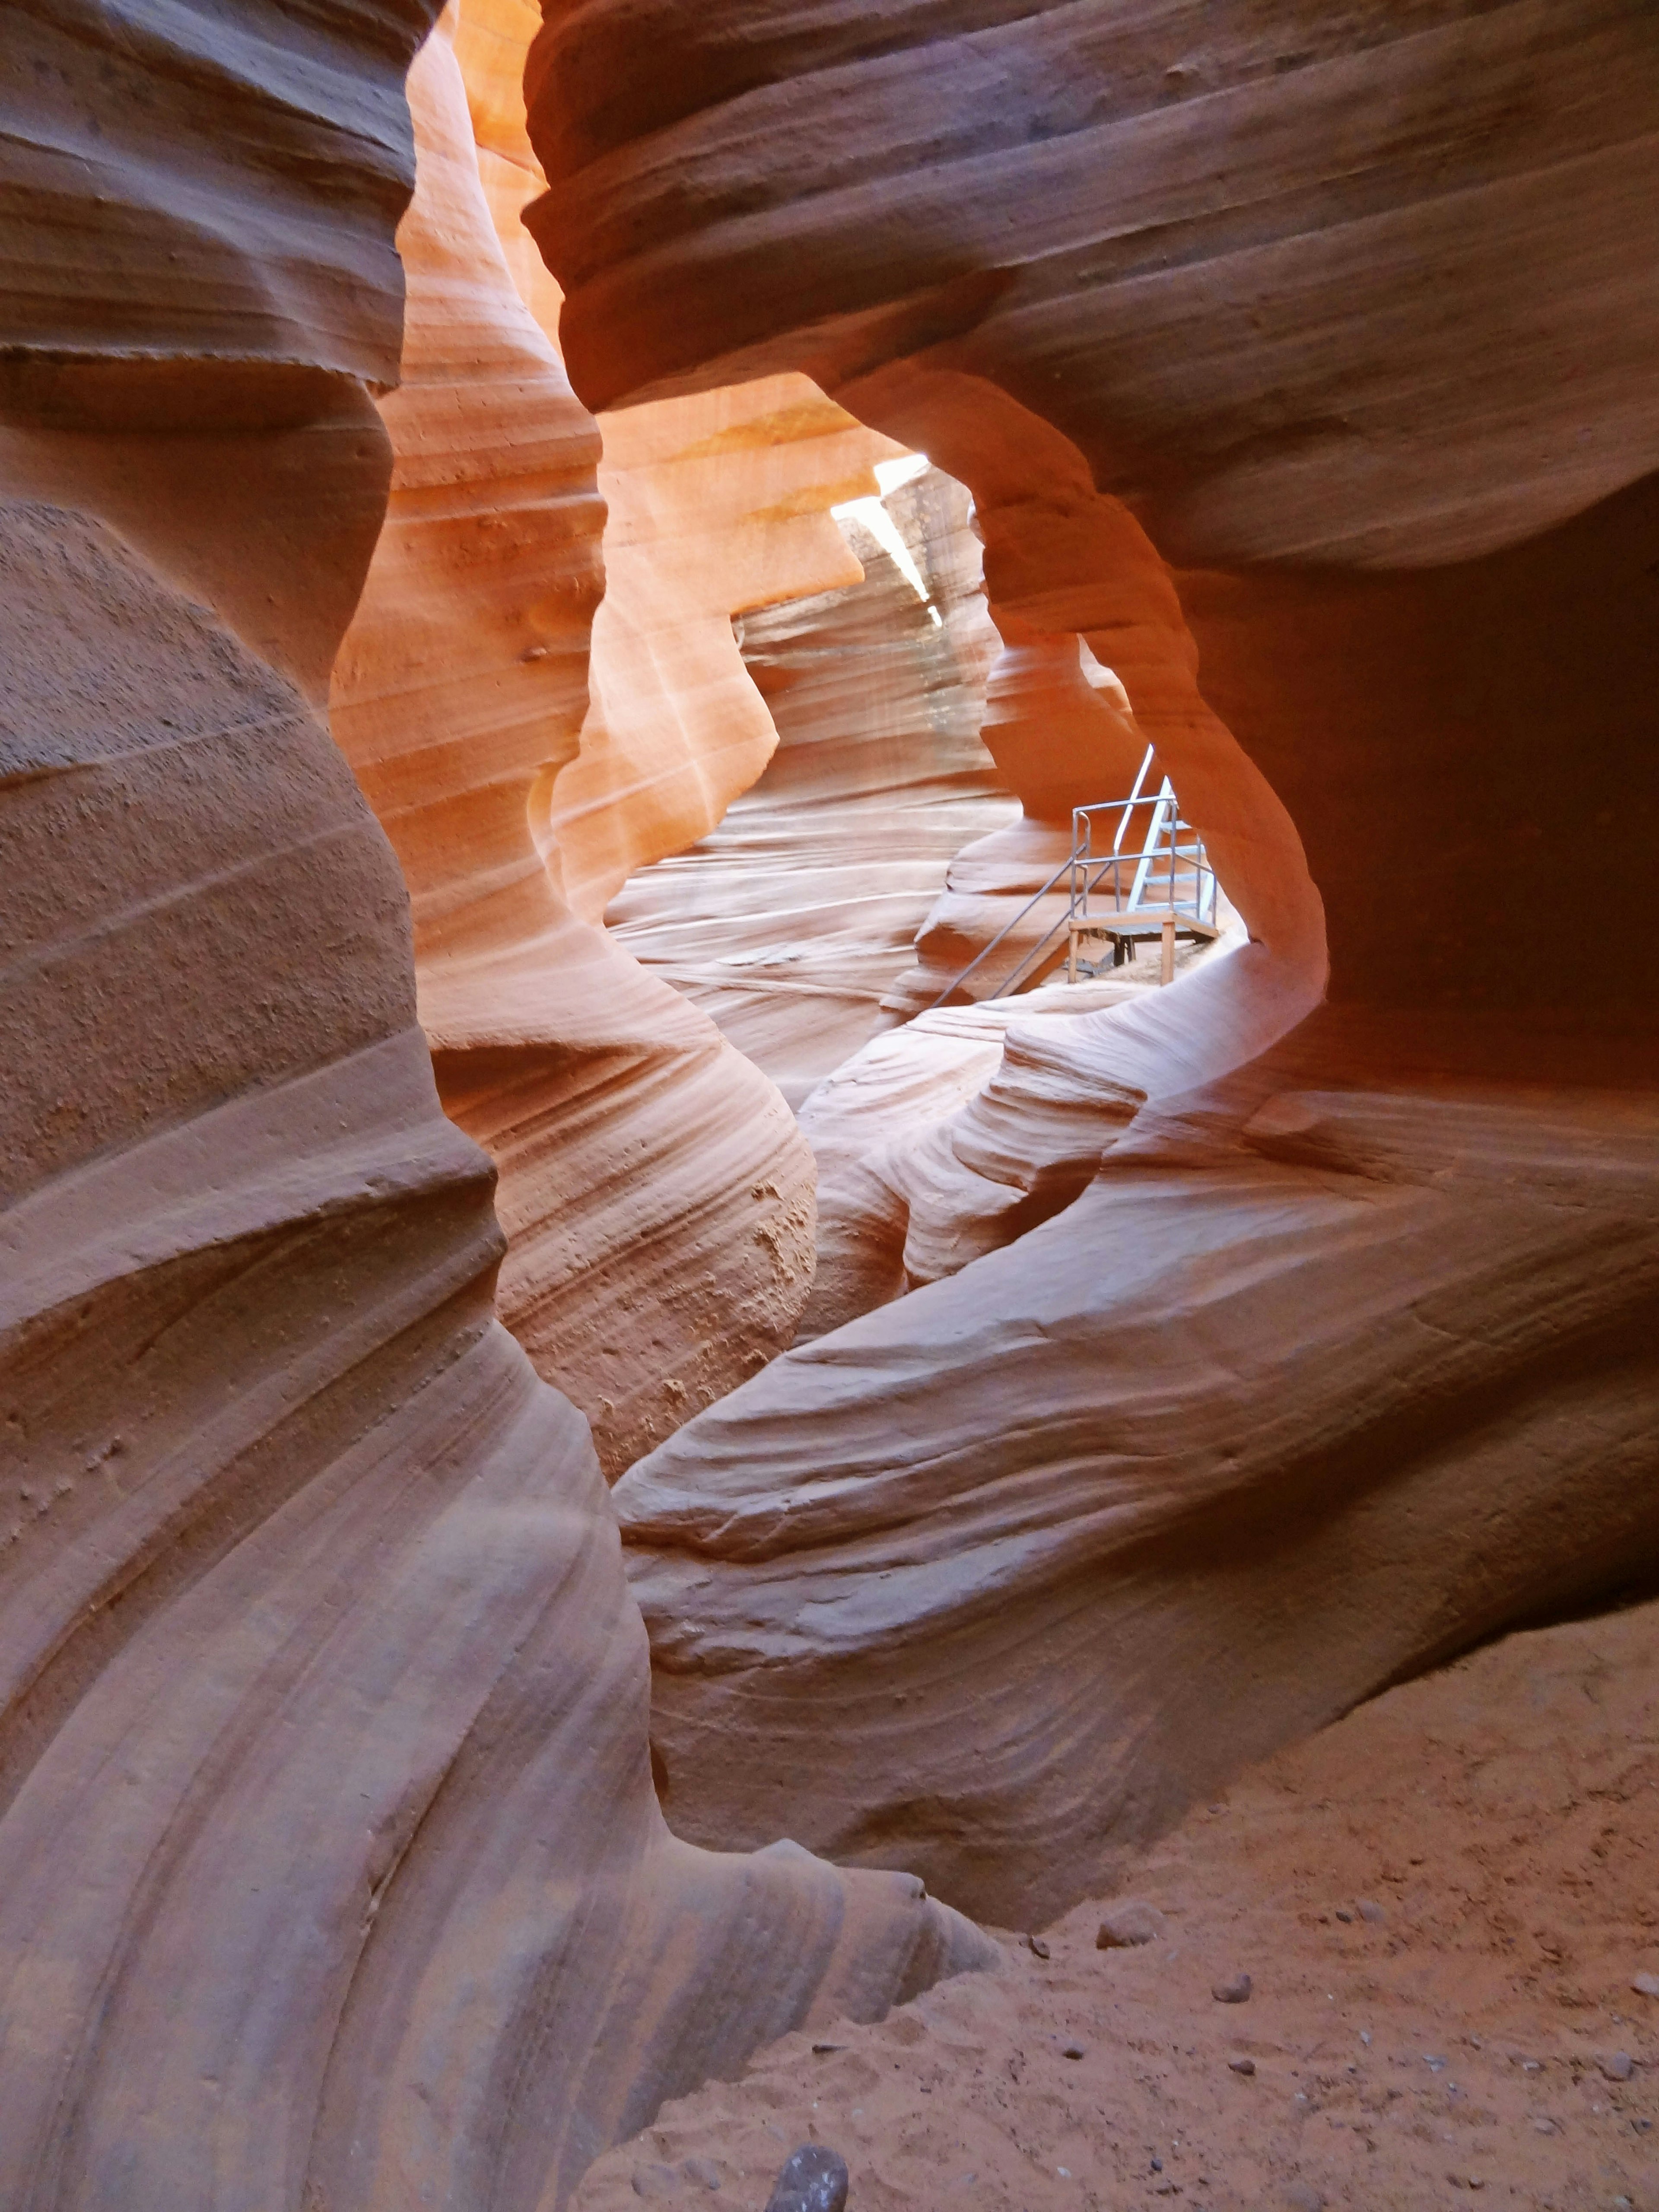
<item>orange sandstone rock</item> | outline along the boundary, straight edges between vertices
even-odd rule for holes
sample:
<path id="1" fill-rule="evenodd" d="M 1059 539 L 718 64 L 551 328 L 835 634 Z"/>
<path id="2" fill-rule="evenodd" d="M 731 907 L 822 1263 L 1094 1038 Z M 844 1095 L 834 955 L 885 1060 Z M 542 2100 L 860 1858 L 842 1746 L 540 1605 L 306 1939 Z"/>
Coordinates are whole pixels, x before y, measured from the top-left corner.
<path id="1" fill-rule="evenodd" d="M 674 1818 L 705 1838 L 757 1834 L 786 1803 L 797 1834 L 853 1862 L 904 1843 L 931 1879 L 1009 1923 L 1032 1923 L 1107 1880 L 1123 1853 L 1244 1759 L 1533 1608 L 1575 1601 L 1659 1555 L 1653 1443 L 1658 1103 L 1652 939 L 1638 931 L 1572 968 L 1549 957 L 1564 883 L 1636 886 L 1653 873 L 1653 821 L 1638 801 L 1659 681 L 1649 567 L 1659 505 L 1659 407 L 1643 364 L 1656 339 L 1657 42 L 1628 9 L 1364 11 L 963 1 L 805 11 L 555 0 L 531 61 L 530 126 L 550 183 L 529 216 L 562 284 L 572 376 L 595 407 L 792 368 L 969 486 L 984 535 L 988 598 L 1009 646 L 1079 635 L 1110 670 L 1212 852 L 1249 940 L 1167 989 L 1066 1022 L 1011 1022 L 1000 1074 L 911 1152 L 909 1185 L 869 1197 L 872 1240 L 930 1282 L 787 1355 L 631 1471 L 618 1499 L 655 1654 L 654 1725 Z M 1043 1169 L 1071 1206 L 1025 1210 Z"/>
<path id="2" fill-rule="evenodd" d="M 636 867 L 690 845 L 718 823 L 731 800 L 756 782 L 776 745 L 776 731 L 732 635 L 732 617 L 860 579 L 860 566 L 827 510 L 839 501 L 876 491 L 872 462 L 899 449 L 866 429 L 802 377 L 787 375 L 611 414 L 605 419 L 600 486 L 607 504 L 605 598 L 595 617 L 591 706 L 577 759 L 557 775 L 543 799 L 545 835 L 557 844 L 572 908 L 594 922 Z"/>
<path id="3" fill-rule="evenodd" d="M 645 1646 L 586 1425 L 495 1320 L 490 1163 L 439 1109 L 410 958 L 409 902 L 392 852 L 317 712 L 374 543 L 392 455 L 363 383 L 396 368 L 394 222 L 410 184 L 399 82 L 425 11 L 341 5 L 322 20 L 276 6 L 162 21 L 53 9 L 50 69 L 6 144 L 12 360 L 0 462 L 0 1002 L 10 1053 L 0 1098 L 0 2201 L 23 2212 L 219 2212 L 229 2204 L 556 2207 L 599 2147 L 781 2029 L 845 2008 L 866 2015 L 986 1947 L 906 1876 L 850 1879 L 787 1844 L 746 1860 L 706 1855 L 668 1834 L 651 1788 Z M 527 359 L 539 515 L 567 497 L 557 395 Z M 440 514 L 459 501 L 450 414 L 422 486 Z M 453 578 L 403 547 L 442 629 Z M 562 680 L 501 695 L 540 729 Z M 532 530 L 520 572 L 540 592 L 560 568 Z M 64 336 L 103 361 L 89 378 L 65 375 Z M 79 167 L 63 154 L 64 116 L 89 118 Z M 348 345 L 323 308 L 343 285 L 355 318 Z M 496 836 L 501 808 L 483 780 L 481 836 Z M 149 292 L 136 359 L 132 300 Z"/>
<path id="4" fill-rule="evenodd" d="M 1018 803 L 996 790 L 996 768 L 979 740 L 987 672 L 1000 647 L 980 589 L 980 551 L 965 490 L 916 456 L 883 472 L 887 544 L 878 537 L 864 501 L 837 511 L 865 572 L 863 581 L 753 614 L 739 624 L 741 652 L 779 733 L 778 748 L 758 781 L 694 848 L 635 873 L 607 910 L 616 939 L 703 1007 L 795 1103 L 872 1034 L 888 996 L 914 966 L 914 945 L 957 847 L 1018 812 Z"/>
<path id="5" fill-rule="evenodd" d="M 612 1474 L 787 1344 L 811 1285 L 813 1221 L 812 1161 L 780 1098 L 708 1022 L 572 915 L 561 896 L 562 854 L 542 813 L 542 796 L 576 754 L 588 693 L 588 636 L 601 586 L 596 426 L 572 394 L 553 346 L 517 297 L 483 203 L 459 69 L 441 34 L 424 49 L 410 76 L 419 154 L 417 194 L 400 234 L 410 289 L 402 388 L 381 403 L 396 459 L 387 520 L 333 682 L 336 732 L 396 848 L 411 893 L 419 1002 L 446 1109 L 495 1159 L 508 1251 L 500 1280 L 501 1313 L 545 1377 L 568 1391 L 592 1422 L 604 1466 Z"/>

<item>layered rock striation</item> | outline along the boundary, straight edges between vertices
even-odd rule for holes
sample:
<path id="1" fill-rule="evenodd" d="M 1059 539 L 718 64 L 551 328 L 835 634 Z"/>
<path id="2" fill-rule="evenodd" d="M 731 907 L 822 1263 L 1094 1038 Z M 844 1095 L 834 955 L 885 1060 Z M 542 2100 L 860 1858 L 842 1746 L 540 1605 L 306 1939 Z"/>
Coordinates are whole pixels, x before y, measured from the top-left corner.
<path id="1" fill-rule="evenodd" d="M 811 1284 L 814 1212 L 812 1161 L 776 1093 L 706 1020 L 575 915 L 563 895 L 566 825 L 550 821 L 549 795 L 579 760 L 589 704 L 589 638 L 603 589 L 598 426 L 573 395 L 553 345 L 520 300 L 492 230 L 457 58 L 441 36 L 425 48 L 410 78 L 418 153 L 416 196 L 398 234 L 410 288 L 401 388 L 380 403 L 395 459 L 387 518 L 333 680 L 334 728 L 393 844 L 411 894 L 420 1017 L 431 1046 L 445 1110 L 484 1146 L 498 1166 L 497 1206 L 509 1243 L 500 1280 L 501 1314 L 544 1376 L 567 1390 L 592 1420 L 604 1466 L 613 1474 L 787 1344 Z"/>
<path id="2" fill-rule="evenodd" d="M 25 9 L 7 62 L 25 64 L 5 155 L 8 374 L 0 459 L 0 994 L 11 1055 L 0 1104 L 0 2200 L 21 2212 L 559 2205 L 598 2148 L 641 2124 L 660 2100 L 790 2026 L 843 2008 L 866 2014 L 985 1948 L 907 1876 L 849 1878 L 786 1844 L 750 1859 L 710 1856 L 670 1836 L 651 1788 L 646 1646 L 586 1425 L 495 1320 L 491 1164 L 441 1111 L 417 1006 L 407 895 L 395 860 L 319 712 L 383 516 L 393 454 L 368 390 L 396 379 L 401 287 L 392 231 L 413 183 L 401 82 L 427 11 L 266 6 L 220 16 Z M 526 354 L 528 514 L 502 518 L 526 594 L 568 639 L 592 571 L 550 556 L 547 529 L 592 504 L 571 482 L 567 402 Z M 495 661 L 508 782 L 526 722 L 557 721 L 568 669 L 514 690 Z M 440 519 L 459 501 L 442 392 L 418 489 Z M 398 551 L 441 607 L 453 603 L 435 530 Z M 386 765 L 415 839 L 422 781 Z M 486 776 L 471 786 L 491 836 L 505 805 Z"/>
<path id="3" fill-rule="evenodd" d="M 865 501 L 843 506 L 837 517 L 864 570 L 863 581 L 757 611 L 738 623 L 740 651 L 778 734 L 777 750 L 757 781 L 696 846 L 634 875 L 607 911 L 616 940 L 711 1014 L 728 1036 L 778 1082 L 793 1104 L 865 1041 L 915 961 L 914 946 L 959 848 L 1017 814 L 980 739 L 988 672 L 1000 648 L 981 594 L 980 550 L 965 490 L 920 458 L 884 465 L 885 530 L 878 537 Z"/>
<path id="4" fill-rule="evenodd" d="M 567 890 L 575 911 L 597 923 L 627 878 L 641 866 L 694 844 L 760 776 L 777 744 L 777 731 L 738 648 L 732 618 L 861 580 L 860 563 L 830 515 L 836 503 L 874 491 L 873 462 L 895 450 L 800 376 L 785 375 L 607 414 L 600 486 L 607 504 L 605 599 L 595 616 L 591 702 L 577 757 L 544 794 L 544 835 L 558 845 Z"/>
<path id="5" fill-rule="evenodd" d="M 1011 1023 L 998 1076 L 929 1134 L 915 1189 L 872 1193 L 867 1218 L 889 1253 L 927 1209 L 918 1289 L 787 1355 L 633 1470 L 619 1499 L 657 1662 L 653 1725 L 674 1816 L 702 1838 L 744 1838 L 788 1803 L 797 1834 L 851 1861 L 896 1847 L 976 1908 L 1011 1921 L 1059 1910 L 1241 1760 L 1530 1609 L 1578 1600 L 1659 1550 L 1651 1438 L 1659 1097 L 1650 939 L 1626 932 L 1580 964 L 1550 959 L 1564 886 L 1638 884 L 1652 871 L 1655 824 L 1642 795 L 1659 667 L 1650 597 L 1659 427 L 1650 378 L 1659 41 L 1626 7 L 1256 10 L 981 4 L 708 14 L 659 0 L 649 8 L 553 5 L 531 64 L 531 129 L 551 184 L 528 216 L 565 287 L 571 373 L 594 405 L 790 367 L 969 487 L 985 538 L 988 598 L 1009 648 L 1081 635 L 1204 833 L 1249 940 L 1167 990 L 1054 1024 Z"/>

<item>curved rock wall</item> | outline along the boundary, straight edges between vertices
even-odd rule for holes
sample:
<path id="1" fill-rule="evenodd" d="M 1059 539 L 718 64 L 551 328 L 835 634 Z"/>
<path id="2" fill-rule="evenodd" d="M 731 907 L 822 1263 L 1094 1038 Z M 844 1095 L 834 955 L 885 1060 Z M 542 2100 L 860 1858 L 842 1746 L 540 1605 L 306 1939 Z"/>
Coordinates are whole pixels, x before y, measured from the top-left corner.
<path id="1" fill-rule="evenodd" d="M 407 198 L 412 154 L 402 75 L 435 11 L 431 0 L 340 0 L 325 12 L 271 0 L 245 0 L 232 36 L 177 10 L 158 13 L 132 0 L 25 3 L 9 21 L 3 99 L 9 118 L 4 206 L 6 374 L 11 404 L 60 416 L 200 423 L 202 408 L 266 425 L 287 389 L 289 413 L 306 420 L 319 378 L 336 374 L 376 384 L 396 381 L 404 289 L 392 234 Z"/>
<path id="2" fill-rule="evenodd" d="M 603 1465 L 611 1476 L 788 1343 L 811 1280 L 813 1164 L 781 1099 L 708 1022 L 574 915 L 562 896 L 561 848 L 534 835 L 539 794 L 577 757 L 588 702 L 589 634 L 602 586 L 598 428 L 571 392 L 554 347 L 520 301 L 491 231 L 457 60 L 441 38 L 425 50 L 410 78 L 419 157 L 416 197 L 399 234 L 410 289 L 402 387 L 381 404 L 396 459 L 387 519 L 333 682 L 338 738 L 395 846 L 412 896 L 420 1017 L 432 1046 L 444 1108 L 494 1158 L 508 1249 L 500 1279 L 500 1312 L 544 1377 L 568 1390 L 592 1421 Z"/>
<path id="3" fill-rule="evenodd" d="M 596 923 L 627 878 L 642 865 L 688 847 L 716 825 L 732 800 L 756 782 L 776 745 L 778 733 L 736 646 L 732 617 L 860 580 L 860 564 L 828 512 L 837 501 L 874 492 L 873 461 L 895 450 L 799 376 L 782 376 L 611 413 L 604 419 L 607 590 L 593 628 L 592 701 L 577 759 L 559 775 L 543 799 L 546 836 L 558 844 L 568 895 L 576 911 Z"/>
<path id="4" fill-rule="evenodd" d="M 650 1784 L 646 1647 L 586 1425 L 495 1321 L 490 1164 L 441 1112 L 417 1009 L 407 899 L 394 857 L 317 712 L 383 515 L 392 453 L 361 378 L 396 373 L 398 276 L 391 230 L 411 182 L 400 80 L 424 15 L 346 6 L 206 15 L 27 11 L 20 28 L 68 70 L 11 118 L 5 175 L 11 384 L 0 429 L 0 994 L 12 1056 L 0 1103 L 0 2201 L 21 2212 L 391 2212 L 410 2203 L 552 2212 L 598 2148 L 644 2122 L 658 2101 L 808 2017 L 871 2011 L 988 1948 L 902 1875 L 851 1880 L 787 1844 L 747 1860 L 708 1856 L 669 1836 Z M 524 366 L 544 400 L 542 505 L 558 512 L 568 465 L 545 376 Z M 93 143 L 78 198 L 62 190 L 69 110 Z M 87 288 L 78 322 L 42 319 L 41 300 L 71 276 Z M 436 436 L 423 489 L 440 515 L 455 492 Z M 132 343 L 130 270 L 165 305 Z M 523 572 L 546 586 L 545 544 L 532 542 Z M 216 192 L 222 219 L 190 228 Z"/>
<path id="5" fill-rule="evenodd" d="M 607 911 L 616 940 L 710 1013 L 738 1047 L 775 1079 L 793 1104 L 864 1042 L 914 961 L 913 945 L 957 848 L 1018 810 L 995 789 L 995 767 L 979 740 L 987 672 L 1000 647 L 981 593 L 980 552 L 966 491 L 934 469 L 893 487 L 883 501 L 926 597 L 851 506 L 839 518 L 865 573 L 861 582 L 760 611 L 739 623 L 741 653 L 778 732 L 778 748 L 758 780 L 694 848 L 634 875 Z"/>
<path id="6" fill-rule="evenodd" d="M 1659 424 L 1651 379 L 1659 40 L 1627 7 L 1335 9 L 848 2 L 833 11 L 560 3 L 532 56 L 530 125 L 553 186 L 528 216 L 564 284 L 572 375 L 595 405 L 790 366 L 969 486 L 984 532 L 989 602 L 1009 646 L 1078 634 L 1111 670 L 1210 847 L 1251 941 L 1139 1004 L 1009 1028 L 1001 1076 L 939 1128 L 917 1171 L 935 1253 L 959 1228 L 983 1257 L 783 1358 L 633 1471 L 618 1498 L 656 1656 L 653 1725 L 676 1818 L 699 1836 L 741 1838 L 787 1802 L 799 1835 L 853 1860 L 896 1844 L 986 1912 L 1039 1916 L 1100 1884 L 1120 1851 L 1243 1759 L 1411 1667 L 1659 1554 L 1652 1449 L 1658 1103 L 1652 942 L 1638 933 L 1575 966 L 1536 957 L 1566 884 L 1635 885 L 1652 872 L 1654 823 L 1638 799 L 1659 682 L 1645 556 L 1656 520 Z M 1068 1099 L 1073 1203 L 1032 1230 L 1019 1204 Z M 890 1249 L 915 1195 L 871 1202 Z M 980 1225 L 999 1210 L 1012 1242 L 987 1252 Z"/>

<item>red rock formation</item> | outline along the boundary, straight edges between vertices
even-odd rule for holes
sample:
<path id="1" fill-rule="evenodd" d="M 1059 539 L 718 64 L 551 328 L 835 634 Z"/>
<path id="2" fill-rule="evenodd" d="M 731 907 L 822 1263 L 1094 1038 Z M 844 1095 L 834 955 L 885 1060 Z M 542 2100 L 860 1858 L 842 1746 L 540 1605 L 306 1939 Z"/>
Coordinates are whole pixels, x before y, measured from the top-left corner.
<path id="1" fill-rule="evenodd" d="M 929 1232 L 1019 1214 L 1023 1176 L 1056 1153 L 1024 1133 L 1033 1101 L 1072 1097 L 1071 1207 L 967 1268 L 785 1358 L 632 1473 L 621 1504 L 657 1660 L 653 1723 L 674 1814 L 693 1834 L 739 1839 L 787 1807 L 796 1833 L 853 1860 L 903 1841 L 933 1879 L 1000 1917 L 1052 1912 L 1237 1762 L 1530 1607 L 1573 1599 L 1659 1547 L 1653 1476 L 1656 1068 L 1652 944 L 1629 933 L 1571 971 L 1527 949 L 1553 939 L 1563 887 L 1640 885 L 1653 871 L 1653 822 L 1637 796 L 1659 681 L 1650 579 L 1659 414 L 1643 364 L 1655 341 L 1658 40 L 1626 7 L 1279 10 L 854 1 L 817 11 L 554 4 L 532 64 L 532 130 L 552 185 L 530 216 L 568 295 L 568 360 L 592 404 L 790 366 L 969 485 L 985 535 L 988 592 L 1005 635 L 1079 635 L 1114 671 L 1210 848 L 1252 941 L 1152 1000 L 1084 1017 L 1000 1106 L 988 1091 L 957 1117 Z"/>
<path id="2" fill-rule="evenodd" d="M 419 159 L 416 197 L 399 233 L 410 288 L 402 387 L 381 404 L 396 458 L 388 517 L 333 683 L 334 727 L 396 849 L 412 896 L 419 1006 L 446 1109 L 497 1162 L 499 1212 L 509 1241 L 500 1282 L 501 1313 L 544 1376 L 568 1391 L 592 1420 L 603 1464 L 611 1475 L 788 1343 L 811 1280 L 813 1166 L 781 1099 L 708 1023 L 572 915 L 561 895 L 562 850 L 545 825 L 546 793 L 577 756 L 588 699 L 588 635 L 601 586 L 597 426 L 573 396 L 553 346 L 518 298 L 482 194 L 461 78 L 447 43 L 429 44 L 410 75 Z"/>
<path id="3" fill-rule="evenodd" d="M 731 617 L 860 579 L 860 565 L 828 512 L 838 501 L 875 490 L 872 461 L 893 450 L 800 377 L 782 377 L 614 413 L 605 417 L 601 488 L 607 502 L 605 599 L 595 620 L 592 704 L 578 758 L 560 774 L 544 797 L 547 835 L 559 844 L 568 894 L 576 912 L 594 921 L 636 867 L 693 844 L 759 776 L 777 743 L 776 728 L 740 657 Z"/>
<path id="4" fill-rule="evenodd" d="M 544 189 L 545 180 L 526 133 L 522 85 L 526 54 L 541 21 L 536 0 L 469 0 L 458 15 L 453 8 L 447 21 L 466 90 L 479 179 L 503 255 L 522 300 L 556 350 L 562 293 L 520 220 L 521 209 Z"/>
<path id="5" fill-rule="evenodd" d="M 913 947 L 957 849 L 1018 810 L 994 789 L 994 766 L 979 740 L 987 672 L 1000 645 L 984 610 L 979 548 L 963 488 L 932 468 L 893 484 L 884 507 L 911 566 L 908 576 L 867 526 L 862 501 L 839 512 L 865 574 L 861 582 L 760 611 L 740 623 L 742 653 L 778 732 L 778 749 L 757 781 L 695 848 L 634 875 L 607 911 L 616 939 L 703 1007 L 795 1103 L 870 1036 L 886 995 L 914 963 Z"/>
<path id="6" fill-rule="evenodd" d="M 342 3 L 326 16 L 276 4 L 199 16 L 62 7 L 24 13 L 6 60 L 32 62 L 6 142 L 8 413 L 0 431 L 0 1002 L 10 1055 L 0 1100 L 0 1413 L 8 1493 L 0 1542 L 0 2202 L 21 2212 L 556 2207 L 599 2146 L 639 2125 L 658 2100 L 815 2011 L 879 2008 L 978 1944 L 904 1876 L 853 1881 L 786 1844 L 750 1861 L 708 1856 L 668 1835 L 650 1787 L 645 1648 L 586 1425 L 495 1322 L 489 1163 L 440 1112 L 416 1005 L 406 896 L 392 853 L 317 712 L 380 526 L 392 454 L 362 382 L 396 375 L 399 289 L 392 228 L 411 182 L 401 82 L 424 11 Z"/>

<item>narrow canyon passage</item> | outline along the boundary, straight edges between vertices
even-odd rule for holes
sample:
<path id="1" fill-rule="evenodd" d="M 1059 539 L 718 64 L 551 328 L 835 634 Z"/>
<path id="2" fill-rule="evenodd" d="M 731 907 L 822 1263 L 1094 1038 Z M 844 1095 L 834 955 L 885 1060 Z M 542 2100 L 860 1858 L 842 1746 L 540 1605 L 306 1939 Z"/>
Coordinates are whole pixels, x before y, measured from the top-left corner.
<path id="1" fill-rule="evenodd" d="M 921 1136 L 842 1154 L 821 1237 L 811 1334 L 634 1466 L 617 1490 L 633 1582 L 653 1639 L 653 1736 L 672 1816 L 688 1835 L 751 1841 L 780 1825 L 845 1860 L 900 1851 L 940 1891 L 1000 1920 L 1060 1911 L 1246 1759 L 1535 1607 L 1587 1595 L 1654 1552 L 1654 940 L 1639 930 L 1590 975 L 1561 986 L 1519 954 L 1557 867 L 1638 879 L 1650 855 L 1656 636 L 1647 577 L 1659 432 L 1632 343 L 1654 312 L 1630 258 L 1652 250 L 1653 36 L 1629 11 L 1588 8 L 1570 32 L 1514 7 L 1364 25 L 1310 9 L 1271 33 L 1244 8 L 1167 24 L 1137 9 L 838 14 L 835 31 L 790 19 L 765 40 L 662 0 L 649 19 L 685 90 L 665 106 L 627 67 L 617 8 L 550 9 L 526 81 L 550 191 L 526 216 L 567 293 L 563 336 L 575 380 L 603 406 L 788 367 L 969 487 L 983 535 L 988 605 L 1011 653 L 1073 632 L 1113 671 L 1207 839 L 1250 941 L 1147 1003 L 1009 1030 L 997 1072 Z M 1437 285 L 1462 315 L 1423 312 Z"/>
<path id="2" fill-rule="evenodd" d="M 868 501 L 832 510 L 864 571 L 863 581 L 739 617 L 739 649 L 778 733 L 777 749 L 752 787 L 732 801 L 720 825 L 692 848 L 633 877 L 606 911 L 612 933 L 635 957 L 708 1010 L 727 1036 L 775 1080 L 793 1107 L 884 1023 L 884 1006 L 915 959 L 914 944 L 963 848 L 1018 818 L 1018 802 L 999 787 L 996 765 L 981 741 L 987 679 L 1001 646 L 984 607 L 981 554 L 966 491 L 919 457 L 878 465 L 892 485 L 880 502 L 908 559 L 908 574 L 866 524 Z"/>
<path id="3" fill-rule="evenodd" d="M 1474 2187 L 1560 2212 L 1655 2212 L 1654 1591 L 1659 1571 L 1659 984 L 1644 901 L 1656 857 L 1659 32 L 1630 0 L 1260 9 L 1245 0 L 20 0 L 0 59 L 0 2207 L 18 2212 L 546 2212 L 644 2198 L 759 2206 L 793 2141 L 837 2140 L 871 2207 L 1411 2206 Z M 1110 801 L 1134 890 L 1079 906 L 1076 811 Z"/>

